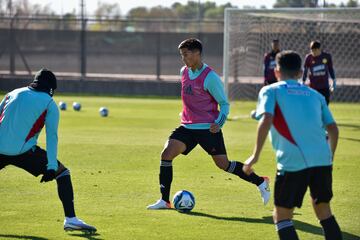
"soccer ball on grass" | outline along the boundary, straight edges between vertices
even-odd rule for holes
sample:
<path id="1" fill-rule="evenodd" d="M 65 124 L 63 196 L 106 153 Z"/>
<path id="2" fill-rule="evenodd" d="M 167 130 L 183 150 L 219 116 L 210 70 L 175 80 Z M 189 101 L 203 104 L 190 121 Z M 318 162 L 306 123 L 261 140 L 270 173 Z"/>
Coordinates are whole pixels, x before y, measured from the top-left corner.
<path id="1" fill-rule="evenodd" d="M 109 110 L 105 107 L 101 107 L 99 110 L 99 112 L 100 116 L 105 117 L 107 117 L 109 113 Z"/>
<path id="2" fill-rule="evenodd" d="M 60 110 L 65 111 L 67 108 L 67 104 L 64 102 L 60 101 L 58 105 Z"/>
<path id="3" fill-rule="evenodd" d="M 81 104 L 77 102 L 73 102 L 73 109 L 76 111 L 80 111 L 81 109 Z"/>
<path id="4" fill-rule="evenodd" d="M 180 212 L 185 213 L 189 212 L 194 208 L 195 204 L 195 200 L 194 195 L 190 192 L 185 190 L 181 190 L 181 191 L 176 192 L 173 198 L 173 205 L 176 210 Z"/>

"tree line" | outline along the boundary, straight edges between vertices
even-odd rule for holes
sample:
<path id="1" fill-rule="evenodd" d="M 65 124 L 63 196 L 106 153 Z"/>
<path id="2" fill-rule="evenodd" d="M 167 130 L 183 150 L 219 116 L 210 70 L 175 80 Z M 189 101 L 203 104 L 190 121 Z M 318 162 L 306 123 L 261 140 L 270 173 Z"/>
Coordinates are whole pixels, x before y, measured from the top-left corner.
<path id="1" fill-rule="evenodd" d="M 219 5 L 214 1 L 206 1 L 202 0 L 199 5 L 199 1 L 188 1 L 185 5 L 175 1 L 170 7 L 165 7 L 161 5 L 149 8 L 143 7 L 136 7 L 130 10 L 125 14 L 121 14 L 121 4 L 117 3 L 109 3 L 99 1 L 96 10 L 92 13 L 88 13 L 88 15 L 93 16 L 99 19 L 134 19 L 140 18 L 157 19 L 161 18 L 172 19 L 223 19 L 224 15 L 224 9 L 230 7 L 238 7 L 228 3 Z M 12 13 L 21 16 L 38 16 L 42 15 L 55 16 L 55 12 L 49 4 L 45 5 L 33 4 L 28 0 L 0 0 L 0 15 L 10 14 L 10 8 Z M 323 7 L 331 8 L 336 7 L 360 7 L 358 0 L 346 0 L 338 5 L 333 4 L 326 1 L 312 0 L 276 0 L 276 1 L 272 8 L 302 8 L 306 7 L 310 8 Z M 72 12 L 64 14 L 65 17 L 77 16 L 74 9 Z M 256 9 L 252 6 L 244 6 L 245 9 Z M 265 5 L 259 8 L 266 9 Z"/>

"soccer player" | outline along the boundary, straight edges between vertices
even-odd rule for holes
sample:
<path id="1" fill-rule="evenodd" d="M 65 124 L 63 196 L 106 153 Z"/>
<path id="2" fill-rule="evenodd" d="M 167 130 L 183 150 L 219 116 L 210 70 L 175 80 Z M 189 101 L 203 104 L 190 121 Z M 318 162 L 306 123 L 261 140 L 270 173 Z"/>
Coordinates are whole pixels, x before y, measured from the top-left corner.
<path id="1" fill-rule="evenodd" d="M 276 65 L 275 58 L 277 53 L 280 52 L 280 43 L 278 39 L 274 39 L 271 44 L 272 49 L 271 52 L 266 53 L 264 57 L 264 85 L 268 85 L 277 82 L 277 80 L 275 76 L 274 71 Z"/>
<path id="2" fill-rule="evenodd" d="M 271 44 L 272 50 L 271 52 L 265 54 L 264 59 L 264 86 L 269 85 L 273 83 L 277 82 L 277 80 L 275 76 L 274 70 L 276 66 L 276 62 L 275 60 L 276 54 L 280 52 L 280 44 L 278 39 L 274 39 Z M 252 110 L 250 114 L 250 116 L 251 118 L 256 120 L 256 111 L 254 110 Z"/>
<path id="3" fill-rule="evenodd" d="M 11 92 L 7 93 L 5 97 L 0 104 L 0 170 L 8 165 L 12 165 L 23 169 L 36 177 L 42 174 L 41 182 L 48 182 L 56 179 L 58 192 L 59 197 L 63 205 L 65 215 L 64 226 L 64 230 L 68 231 L 77 230 L 88 232 L 96 232 L 96 228 L 87 224 L 76 217 L 74 208 L 73 197 L 73 189 L 69 171 L 57 158 L 59 110 L 52 97 L 57 86 L 56 77 L 50 70 L 42 69 L 36 74 L 32 83 L 27 87 L 16 89 Z M 37 139 L 44 125 L 46 126 L 46 151 L 37 146 Z"/>
<path id="4" fill-rule="evenodd" d="M 171 208 L 169 197 L 173 174 L 172 160 L 181 154 L 187 155 L 199 144 L 212 158 L 217 166 L 223 170 L 236 175 L 245 180 L 257 186 L 261 194 L 264 205 L 268 202 L 270 195 L 268 183 L 268 179 L 257 175 L 254 172 L 247 176 L 242 170 L 243 163 L 233 161 L 229 161 L 227 156 L 221 129 L 225 122 L 229 111 L 229 105 L 220 77 L 206 64 L 202 62 L 202 43 L 197 39 L 192 38 L 182 41 L 178 47 L 182 60 L 186 64 L 180 71 L 182 79 L 182 94 L 183 108 L 181 120 L 181 125 L 173 131 L 165 145 L 161 155 L 159 180 L 160 184 L 161 199 L 146 208 L 151 209 L 164 209 Z M 220 107 L 220 112 L 217 108 Z"/>
<path id="5" fill-rule="evenodd" d="M 304 71 L 302 81 L 303 79 L 304 84 L 309 74 L 310 83 L 310 87 L 316 90 L 324 96 L 326 100 L 327 104 L 329 104 L 330 98 L 330 92 L 334 91 L 336 87 L 336 80 L 335 73 L 333 67 L 332 58 L 330 54 L 322 51 L 321 47 L 321 43 L 318 41 L 312 41 L 310 44 L 310 48 L 311 52 L 306 56 L 304 64 Z M 332 79 L 333 84 L 329 87 L 329 74 Z"/>
<path id="6" fill-rule="evenodd" d="M 307 86 L 296 82 L 302 75 L 301 64 L 301 57 L 295 51 L 285 51 L 278 54 L 276 58 L 277 65 L 274 73 L 280 82 L 262 88 L 259 95 L 256 117 L 260 120 L 257 132 L 257 138 L 253 153 L 246 161 L 243 168 L 244 172 L 252 173 L 252 167 L 258 160 L 267 135 L 270 130 L 272 144 L 276 154 L 277 164 L 277 171 L 274 192 L 274 207 L 273 217 L 280 240 L 297 240 L 298 238 L 292 222 L 294 207 L 300 208 L 307 189 L 309 187 L 314 211 L 323 229 L 326 240 L 341 240 L 342 236 L 340 228 L 331 211 L 330 204 L 333 195 L 332 188 L 332 166 L 338 139 L 338 130 L 337 125 L 322 95 Z M 329 133 L 329 145 L 326 140 L 324 125 Z"/>

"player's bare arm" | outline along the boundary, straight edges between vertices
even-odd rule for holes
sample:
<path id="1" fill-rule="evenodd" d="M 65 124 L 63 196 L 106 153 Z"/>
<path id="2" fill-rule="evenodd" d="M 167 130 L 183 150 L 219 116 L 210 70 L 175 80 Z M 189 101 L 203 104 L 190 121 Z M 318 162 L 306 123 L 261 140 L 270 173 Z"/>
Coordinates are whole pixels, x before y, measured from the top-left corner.
<path id="1" fill-rule="evenodd" d="M 254 148 L 253 153 L 245 162 L 243 167 L 243 171 L 247 174 L 250 174 L 252 171 L 252 167 L 258 160 L 260 156 L 261 151 L 266 140 L 267 135 L 269 131 L 273 121 L 273 116 L 269 113 L 264 113 L 264 114 L 258 125 L 256 143 Z"/>

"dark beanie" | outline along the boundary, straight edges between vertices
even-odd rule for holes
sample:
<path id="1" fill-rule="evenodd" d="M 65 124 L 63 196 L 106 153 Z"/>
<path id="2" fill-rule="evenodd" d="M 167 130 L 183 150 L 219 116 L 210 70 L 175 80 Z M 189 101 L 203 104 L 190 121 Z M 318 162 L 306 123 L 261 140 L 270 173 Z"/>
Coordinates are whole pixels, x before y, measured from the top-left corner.
<path id="1" fill-rule="evenodd" d="M 57 81 L 55 76 L 50 70 L 44 69 L 40 69 L 35 75 L 34 79 L 32 83 L 30 83 L 30 88 L 34 89 L 34 90 L 46 92 L 52 96 L 54 91 L 57 87 Z"/>

